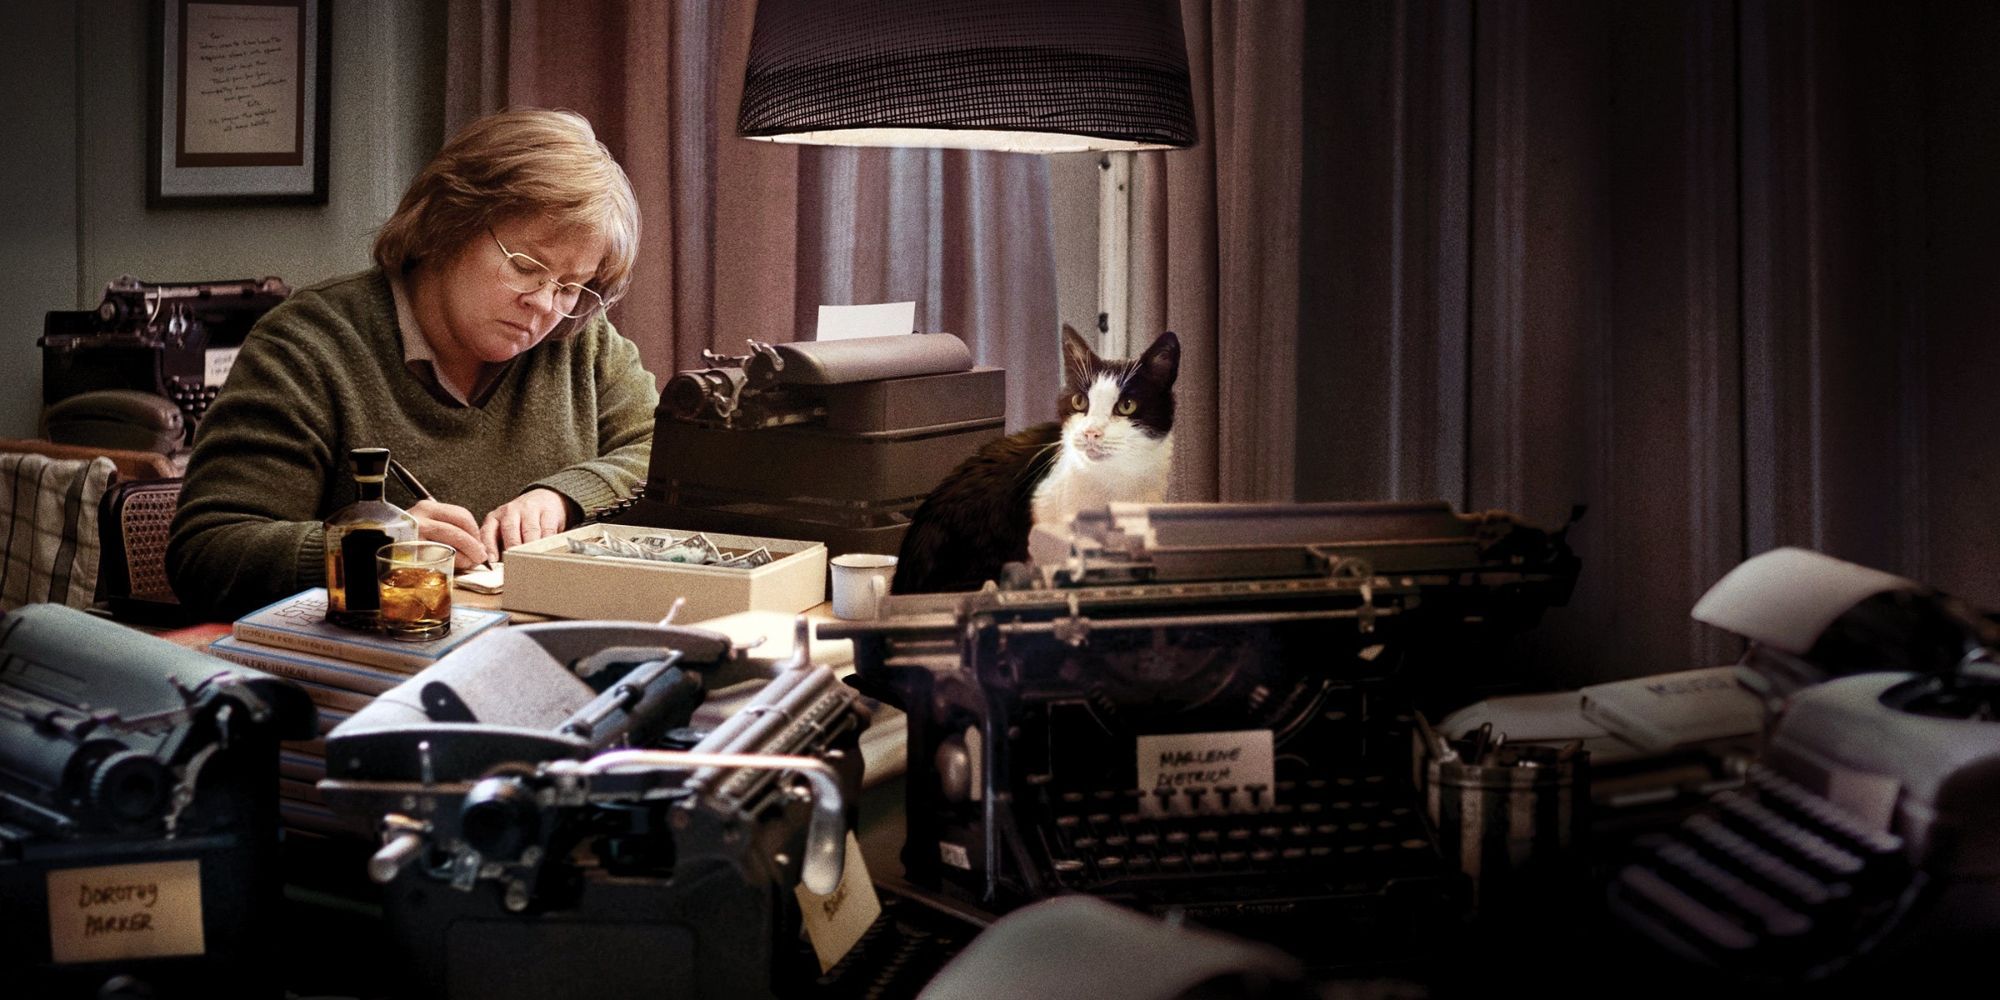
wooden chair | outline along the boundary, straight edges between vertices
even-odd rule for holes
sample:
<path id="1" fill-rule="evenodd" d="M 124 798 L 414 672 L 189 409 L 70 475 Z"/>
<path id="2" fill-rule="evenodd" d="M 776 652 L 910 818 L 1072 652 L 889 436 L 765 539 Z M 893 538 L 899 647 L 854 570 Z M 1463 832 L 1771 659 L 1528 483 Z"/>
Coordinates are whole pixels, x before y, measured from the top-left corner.
<path id="1" fill-rule="evenodd" d="M 93 448 L 32 439 L 0 439 L 0 452 L 38 455 L 61 462 L 82 462 L 101 457 L 111 461 L 114 471 L 99 493 L 78 499 L 94 506 L 95 532 L 86 532 L 81 517 L 64 524 L 57 512 L 49 511 L 50 520 L 36 515 L 45 530 L 65 536 L 74 553 L 98 551 L 93 603 L 121 619 L 154 624 L 178 624 L 184 617 L 165 572 L 165 549 L 177 503 L 185 459 L 152 452 Z M 42 594 L 36 599 L 53 599 L 75 605 L 80 601 Z M 75 537 L 87 533 L 94 537 Z"/>
<path id="2" fill-rule="evenodd" d="M 0 438 L 0 452 L 17 452 L 39 454 L 56 459 L 86 459 L 102 456 L 111 459 L 120 479 L 161 479 L 181 476 L 185 468 L 186 452 L 174 457 L 156 452 L 100 448 L 78 445 L 62 444 L 42 439 L 16 439 Z"/>

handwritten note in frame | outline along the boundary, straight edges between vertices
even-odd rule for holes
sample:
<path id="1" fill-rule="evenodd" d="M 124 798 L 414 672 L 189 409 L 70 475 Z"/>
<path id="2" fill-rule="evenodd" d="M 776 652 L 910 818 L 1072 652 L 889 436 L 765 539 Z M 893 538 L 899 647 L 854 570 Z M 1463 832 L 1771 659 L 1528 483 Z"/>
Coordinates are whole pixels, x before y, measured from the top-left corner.
<path id="1" fill-rule="evenodd" d="M 152 165 L 148 198 L 149 207 L 257 203 L 323 204 L 326 200 L 329 51 L 329 14 L 324 0 L 243 0 L 234 3 L 163 0 L 155 8 L 152 82 L 155 113 L 150 124 Z"/>

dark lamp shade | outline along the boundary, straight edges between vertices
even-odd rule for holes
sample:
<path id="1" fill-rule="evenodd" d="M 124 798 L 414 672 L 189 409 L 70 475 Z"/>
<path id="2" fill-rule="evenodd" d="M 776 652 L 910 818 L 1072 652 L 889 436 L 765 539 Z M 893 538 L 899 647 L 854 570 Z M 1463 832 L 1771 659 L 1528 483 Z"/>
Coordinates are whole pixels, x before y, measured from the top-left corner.
<path id="1" fill-rule="evenodd" d="M 1197 139 L 1183 34 L 1176 0 L 760 0 L 754 27 L 737 127 L 748 138 L 829 145 L 920 146 L 1041 152 L 1191 147 Z"/>

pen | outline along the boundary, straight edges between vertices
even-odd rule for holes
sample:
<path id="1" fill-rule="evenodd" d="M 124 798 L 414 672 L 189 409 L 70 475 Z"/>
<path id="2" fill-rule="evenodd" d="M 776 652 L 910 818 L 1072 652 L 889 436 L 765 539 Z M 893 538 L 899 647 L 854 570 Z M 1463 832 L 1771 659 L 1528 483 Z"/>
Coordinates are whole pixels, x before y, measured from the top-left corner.
<path id="1" fill-rule="evenodd" d="M 419 502 L 435 500 L 434 496 L 408 468 L 398 461 L 392 458 L 389 463 L 389 471 Z M 490 560 L 483 560 L 478 567 L 489 570 L 493 569 Z"/>
<path id="2" fill-rule="evenodd" d="M 405 488 L 415 496 L 419 502 L 436 499 L 431 493 L 411 471 L 399 461 L 392 458 L 389 463 L 389 470 Z"/>

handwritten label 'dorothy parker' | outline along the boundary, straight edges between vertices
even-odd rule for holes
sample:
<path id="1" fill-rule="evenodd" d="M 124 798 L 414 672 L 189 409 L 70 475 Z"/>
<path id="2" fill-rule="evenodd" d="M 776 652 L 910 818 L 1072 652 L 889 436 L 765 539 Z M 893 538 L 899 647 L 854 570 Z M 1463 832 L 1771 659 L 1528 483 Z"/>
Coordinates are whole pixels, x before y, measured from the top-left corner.
<path id="1" fill-rule="evenodd" d="M 200 954 L 204 951 L 199 860 L 185 860 L 50 871 L 47 876 L 51 954 L 61 964 L 118 959 Z"/>

